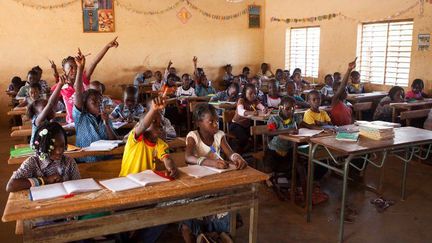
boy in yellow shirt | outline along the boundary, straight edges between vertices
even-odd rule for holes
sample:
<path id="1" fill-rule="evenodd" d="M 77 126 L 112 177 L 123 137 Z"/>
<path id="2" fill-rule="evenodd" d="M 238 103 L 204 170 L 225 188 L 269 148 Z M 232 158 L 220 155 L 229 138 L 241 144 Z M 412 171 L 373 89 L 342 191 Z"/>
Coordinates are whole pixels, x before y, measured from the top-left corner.
<path id="1" fill-rule="evenodd" d="M 167 175 L 173 177 L 177 177 L 178 171 L 174 163 L 169 156 L 168 146 L 161 138 L 163 131 L 161 123 L 161 115 L 160 111 L 166 107 L 166 100 L 165 95 L 157 97 L 153 101 L 150 110 L 145 115 L 140 118 L 140 121 L 136 127 L 130 132 L 123 156 L 121 170 L 119 176 L 126 176 L 132 173 L 138 173 L 147 169 L 152 170 L 156 169 L 156 165 L 155 160 L 157 159 L 163 162 L 167 170 Z"/>
<path id="2" fill-rule="evenodd" d="M 331 120 L 329 116 L 326 111 L 320 110 L 319 108 L 321 104 L 321 96 L 319 92 L 315 90 L 312 90 L 308 95 L 308 103 L 310 104 L 311 108 L 306 111 L 304 115 L 302 125 L 310 129 L 325 129 L 332 125 Z"/>

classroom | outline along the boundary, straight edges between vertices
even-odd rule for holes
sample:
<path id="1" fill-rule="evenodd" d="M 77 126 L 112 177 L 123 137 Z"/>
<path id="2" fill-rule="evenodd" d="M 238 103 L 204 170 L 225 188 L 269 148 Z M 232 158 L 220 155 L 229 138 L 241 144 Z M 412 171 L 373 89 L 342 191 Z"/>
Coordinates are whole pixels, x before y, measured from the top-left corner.
<path id="1" fill-rule="evenodd" d="M 1 207 L 0 242 L 143 242 L 147 243 L 316 242 L 432 242 L 432 189 L 428 182 L 432 180 L 432 49 L 429 44 L 432 31 L 432 0 L 355 1 L 333 0 L 71 0 L 1 0 L 0 5 L 0 89 L 5 91 L 0 97 L 0 167 Z"/>

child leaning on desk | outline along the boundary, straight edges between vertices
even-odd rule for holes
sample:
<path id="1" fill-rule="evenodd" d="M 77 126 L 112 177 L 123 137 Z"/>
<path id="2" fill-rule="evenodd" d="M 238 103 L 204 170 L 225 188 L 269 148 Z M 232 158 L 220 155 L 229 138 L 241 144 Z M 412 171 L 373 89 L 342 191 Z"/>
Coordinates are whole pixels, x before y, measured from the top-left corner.
<path id="1" fill-rule="evenodd" d="M 75 160 L 63 154 L 67 146 L 67 137 L 65 132 L 61 125 L 55 122 L 49 122 L 41 125 L 37 130 L 35 134 L 33 145 L 36 155 L 30 157 L 24 161 L 18 169 L 14 172 L 7 185 L 6 190 L 8 193 L 31 188 L 30 187 L 38 186 L 72 180 L 80 179 L 80 175 Z"/>
<path id="2" fill-rule="evenodd" d="M 209 104 L 199 104 L 194 113 L 194 121 L 197 126 L 197 130 L 189 132 L 186 138 L 186 147 L 185 158 L 187 163 L 213 167 L 221 169 L 227 168 L 231 163 L 238 169 L 244 169 L 247 165 L 244 159 L 238 153 L 234 153 L 227 141 L 224 132 L 218 129 L 218 117 L 215 108 Z M 225 233 L 229 232 L 230 213 L 223 213 L 221 214 L 206 217 L 202 220 L 196 219 L 187 220 L 180 223 L 180 226 L 185 242 L 195 242 L 194 238 L 203 232 L 210 232 Z M 224 154 L 226 159 L 222 158 Z"/>

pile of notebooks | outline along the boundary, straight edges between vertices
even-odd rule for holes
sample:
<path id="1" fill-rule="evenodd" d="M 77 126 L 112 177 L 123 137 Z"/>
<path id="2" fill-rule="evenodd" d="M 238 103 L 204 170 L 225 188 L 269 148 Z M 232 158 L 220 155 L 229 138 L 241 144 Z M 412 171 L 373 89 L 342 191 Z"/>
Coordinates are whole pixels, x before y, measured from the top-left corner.
<path id="1" fill-rule="evenodd" d="M 90 144 L 90 146 L 86 148 L 83 149 L 86 151 L 110 151 L 122 144 L 124 144 L 125 143 L 121 140 L 99 140 Z"/>
<path id="2" fill-rule="evenodd" d="M 395 135 L 394 134 L 394 128 L 392 127 L 379 125 L 371 124 L 364 124 L 359 126 L 360 135 L 374 140 L 384 140 L 393 139 Z"/>

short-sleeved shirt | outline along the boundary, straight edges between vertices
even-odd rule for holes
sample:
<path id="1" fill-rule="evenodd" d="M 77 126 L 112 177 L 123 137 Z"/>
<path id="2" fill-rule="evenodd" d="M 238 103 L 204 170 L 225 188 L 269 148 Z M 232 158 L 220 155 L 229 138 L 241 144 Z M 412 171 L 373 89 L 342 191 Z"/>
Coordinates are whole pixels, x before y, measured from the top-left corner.
<path id="1" fill-rule="evenodd" d="M 340 126 L 349 125 L 353 123 L 352 118 L 352 112 L 351 108 L 346 105 L 343 101 L 337 101 L 339 102 L 335 104 L 337 105 L 332 106 L 330 114 L 331 114 L 331 120 L 333 124 L 333 125 Z"/>
<path id="2" fill-rule="evenodd" d="M 52 175 L 57 174 L 61 176 L 63 181 L 73 180 L 80 179 L 80 174 L 76 164 L 75 160 L 67 156 L 63 155 L 61 160 L 56 161 L 52 161 L 48 159 L 42 160 L 36 155 L 30 157 L 24 161 L 18 169 L 12 174 L 12 179 L 22 179 L 40 177 L 47 177 Z"/>
<path id="3" fill-rule="evenodd" d="M 140 104 L 138 104 L 131 108 L 128 107 L 123 104 L 118 104 L 120 105 L 116 106 L 114 110 L 112 111 L 111 116 L 115 119 L 121 118 L 126 119 L 130 117 L 134 119 L 135 120 L 139 119 L 139 118 L 144 112 L 145 111 L 143 106 Z"/>
<path id="4" fill-rule="evenodd" d="M 391 103 L 391 98 L 388 96 L 386 96 L 382 98 L 379 104 L 378 104 L 376 108 L 373 116 L 373 120 L 392 121 L 392 112 L 393 112 L 392 108 L 389 104 L 390 101 Z"/>
<path id="5" fill-rule="evenodd" d="M 364 87 L 365 86 L 361 83 L 359 83 L 355 84 L 351 83 L 347 86 L 348 92 L 348 93 L 352 94 L 356 94 L 363 93 L 365 92 Z"/>
<path id="6" fill-rule="evenodd" d="M 150 82 L 146 80 L 143 73 L 139 73 L 139 75 L 138 73 L 134 79 L 133 84 L 136 86 L 143 84 L 149 83 Z"/>
<path id="7" fill-rule="evenodd" d="M 281 97 L 273 98 L 268 95 L 266 95 L 266 106 L 269 108 L 279 108 L 279 105 L 281 101 Z"/>
<path id="8" fill-rule="evenodd" d="M 162 139 L 158 138 L 155 144 L 145 138 L 143 135 L 136 137 L 134 128 L 130 133 L 126 144 L 123 156 L 121 170 L 119 176 L 126 176 L 132 173 L 138 173 L 148 169 L 153 171 L 156 167 L 155 159 L 161 160 L 169 156 L 169 147 Z"/>
<path id="9" fill-rule="evenodd" d="M 195 91 L 196 90 L 192 87 L 188 87 L 190 88 L 188 90 L 184 90 L 182 86 L 181 86 L 177 88 L 176 93 L 176 97 L 184 96 L 188 96 L 188 97 L 192 96 L 196 96 Z"/>
<path id="10" fill-rule="evenodd" d="M 155 81 L 152 85 L 152 91 L 158 91 L 162 89 L 163 83 L 162 81 L 159 82 Z"/>
<path id="11" fill-rule="evenodd" d="M 411 89 L 410 91 L 406 92 L 405 98 L 410 99 L 421 99 L 423 96 L 422 92 L 416 93 L 418 94 L 414 93 Z"/>
<path id="12" fill-rule="evenodd" d="M 205 157 L 211 159 L 219 159 L 215 152 L 221 155 L 221 147 L 222 139 L 225 135 L 226 134 L 222 131 L 218 131 L 214 136 L 214 141 L 212 145 L 211 145 L 214 149 L 214 151 L 212 151 L 210 146 L 206 145 L 202 140 L 197 130 L 193 131 L 192 131 L 187 134 L 186 141 L 187 141 L 189 137 L 193 138 L 196 144 L 193 151 L 194 156 L 199 157 Z"/>
<path id="13" fill-rule="evenodd" d="M 334 95 L 333 88 L 329 85 L 325 85 L 321 90 L 321 94 L 327 97 L 332 97 Z"/>
<path id="14" fill-rule="evenodd" d="M 301 115 L 297 114 L 295 114 L 292 119 L 283 120 L 280 116 L 271 116 L 267 122 L 267 126 L 269 131 L 274 131 L 286 129 L 293 129 L 297 127 L 301 123 L 302 119 Z M 270 149 L 279 153 L 279 154 L 283 156 L 291 149 L 293 145 L 292 142 L 285 140 L 279 138 L 279 136 L 274 136 L 273 138 L 268 144 L 269 149 Z"/>
<path id="15" fill-rule="evenodd" d="M 76 146 L 81 147 L 87 147 L 93 142 L 100 140 L 105 140 L 109 139 L 106 129 L 107 129 L 102 119 L 98 118 L 87 112 L 81 112 L 75 105 L 73 108 L 73 117 L 75 121 L 76 137 Z M 91 162 L 97 161 L 97 157 L 87 157 L 80 159 L 80 161 Z M 108 125 L 112 127 L 111 120 Z"/>
<path id="16" fill-rule="evenodd" d="M 303 117 L 303 121 L 307 124 L 311 125 L 315 125 L 317 121 L 318 122 L 327 123 L 332 121 L 326 111 L 320 110 L 320 112 L 315 112 L 310 109 L 308 109 L 305 113 Z"/>
<path id="17" fill-rule="evenodd" d="M 195 90 L 196 96 L 206 96 L 210 94 L 214 94 L 216 93 L 213 87 L 211 86 L 205 87 L 201 85 L 196 85 Z"/>

